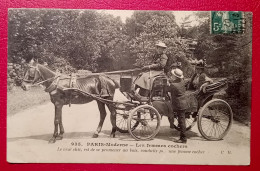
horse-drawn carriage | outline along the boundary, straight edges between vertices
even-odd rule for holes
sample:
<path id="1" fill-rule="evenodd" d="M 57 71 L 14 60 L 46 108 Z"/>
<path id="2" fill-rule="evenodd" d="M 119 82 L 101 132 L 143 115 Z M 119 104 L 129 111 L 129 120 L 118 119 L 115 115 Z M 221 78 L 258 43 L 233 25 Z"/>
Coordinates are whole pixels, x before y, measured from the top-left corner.
<path id="1" fill-rule="evenodd" d="M 166 91 L 167 83 L 167 76 L 157 76 L 154 80 L 150 90 L 149 97 L 145 98 L 138 102 L 135 102 L 132 98 L 131 93 L 131 89 L 129 85 L 133 84 L 133 76 L 121 76 L 120 81 L 120 90 L 125 94 L 129 96 L 131 101 L 123 104 L 119 104 L 115 106 L 117 113 L 117 128 L 119 132 L 124 133 L 129 132 L 134 139 L 139 140 L 151 140 L 159 131 L 162 116 L 167 116 L 169 120 L 175 129 L 179 130 L 177 119 L 177 114 L 175 116 L 172 108 L 170 94 Z M 186 129 L 190 130 L 198 120 L 198 128 L 202 136 L 208 140 L 221 140 L 228 132 L 232 123 L 233 114 L 231 108 L 228 103 L 221 99 L 213 98 L 215 93 L 226 87 L 227 81 L 226 79 L 222 79 L 206 87 L 206 92 L 198 91 L 187 91 L 184 97 L 187 105 L 186 116 Z"/>
<path id="2" fill-rule="evenodd" d="M 111 113 L 112 130 L 111 134 L 114 138 L 116 129 L 123 134 L 129 132 L 132 137 L 137 140 L 149 140 L 156 136 L 159 131 L 162 116 L 167 116 L 174 128 L 179 129 L 177 119 L 177 115 L 174 115 L 171 105 L 171 99 L 169 94 L 166 90 L 167 82 L 166 76 L 157 76 L 154 80 L 148 97 L 142 99 L 137 101 L 132 98 L 131 89 L 133 82 L 133 76 L 120 76 L 120 89 L 123 94 L 129 97 L 128 101 L 121 102 L 113 101 L 113 97 L 114 92 L 117 87 L 116 82 L 106 76 L 94 73 L 83 76 L 75 76 L 75 77 L 57 74 L 41 64 L 34 64 L 26 73 L 22 88 L 27 89 L 27 84 L 33 85 L 40 84 L 44 84 L 46 88 L 45 91 L 50 93 L 52 103 L 55 105 L 54 135 L 49 142 L 54 143 L 55 141 L 63 138 L 64 129 L 61 118 L 63 105 L 72 104 L 78 104 L 87 103 L 93 100 L 97 100 L 100 113 L 100 121 L 96 132 L 94 133 L 93 137 L 97 137 L 102 127 L 106 115 L 105 104 L 108 106 Z M 188 91 L 184 97 L 187 101 L 186 120 L 186 129 L 190 130 L 198 120 L 198 128 L 202 136 L 209 140 L 220 140 L 226 135 L 230 128 L 233 116 L 231 108 L 228 103 L 220 99 L 213 99 L 214 94 L 226 86 L 226 80 L 221 80 L 206 87 L 206 92 L 192 92 Z"/>

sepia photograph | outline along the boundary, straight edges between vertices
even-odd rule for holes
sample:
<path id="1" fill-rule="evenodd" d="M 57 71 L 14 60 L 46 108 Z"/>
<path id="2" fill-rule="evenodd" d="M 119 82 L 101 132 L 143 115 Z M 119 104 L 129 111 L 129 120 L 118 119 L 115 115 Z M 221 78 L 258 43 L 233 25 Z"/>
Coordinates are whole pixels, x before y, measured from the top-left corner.
<path id="1" fill-rule="evenodd" d="M 62 9 L 40 9 L 8 8 L 8 53 L 7 76 L 7 162 L 12 163 L 112 163 L 210 165 L 250 165 L 251 100 L 252 66 L 252 13 L 240 11 L 182 11 L 114 10 Z"/>

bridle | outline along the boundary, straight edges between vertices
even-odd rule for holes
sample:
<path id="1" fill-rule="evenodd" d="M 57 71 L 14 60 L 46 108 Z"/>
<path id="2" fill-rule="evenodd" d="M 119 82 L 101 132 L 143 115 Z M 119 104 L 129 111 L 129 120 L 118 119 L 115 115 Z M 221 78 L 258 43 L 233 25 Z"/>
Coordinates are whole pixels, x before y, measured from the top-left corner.
<path id="1" fill-rule="evenodd" d="M 34 68 L 35 69 L 34 73 L 34 77 L 33 80 L 28 80 L 24 78 L 23 81 L 29 83 L 31 83 L 31 85 L 29 86 L 33 87 L 31 86 L 36 86 L 51 80 L 53 79 L 53 81 L 61 76 L 59 75 L 61 74 L 57 74 L 53 77 L 49 78 L 45 80 L 44 79 L 43 75 L 41 73 L 38 68 L 38 64 L 35 66 L 30 66 L 30 67 L 27 72 L 28 73 L 31 68 Z M 43 80 L 45 81 L 42 81 L 36 82 L 35 78 L 37 73 L 38 73 L 40 77 L 38 78 Z M 29 76 L 30 78 L 30 75 Z"/>
<path id="2" fill-rule="evenodd" d="M 37 72 L 38 72 L 38 73 L 42 79 L 43 79 L 41 74 L 38 68 L 38 65 L 34 66 L 30 66 L 26 73 L 23 80 L 25 82 L 34 84 L 34 80 L 36 76 Z M 31 68 L 34 68 L 35 69 L 33 79 L 32 80 L 28 79 L 25 78 L 26 76 L 26 74 L 28 74 L 28 78 L 30 78 L 31 77 L 29 73 Z"/>

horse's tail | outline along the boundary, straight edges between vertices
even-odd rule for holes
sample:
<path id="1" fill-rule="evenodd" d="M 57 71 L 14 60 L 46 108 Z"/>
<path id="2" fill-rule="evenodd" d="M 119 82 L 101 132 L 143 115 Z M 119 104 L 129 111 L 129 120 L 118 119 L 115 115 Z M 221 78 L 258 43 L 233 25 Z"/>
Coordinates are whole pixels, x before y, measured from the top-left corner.
<path id="1" fill-rule="evenodd" d="M 107 95 L 114 96 L 115 90 L 120 87 L 119 83 L 113 79 L 109 77 L 106 75 L 103 74 L 99 76 L 99 78 L 101 85 L 100 83 L 101 87 L 101 95 L 105 95 L 103 96 Z"/>
<path id="2" fill-rule="evenodd" d="M 119 88 L 120 86 L 120 84 L 115 80 L 108 76 L 108 75 L 103 74 L 101 75 L 107 78 L 113 82 L 114 84 L 115 89 Z"/>

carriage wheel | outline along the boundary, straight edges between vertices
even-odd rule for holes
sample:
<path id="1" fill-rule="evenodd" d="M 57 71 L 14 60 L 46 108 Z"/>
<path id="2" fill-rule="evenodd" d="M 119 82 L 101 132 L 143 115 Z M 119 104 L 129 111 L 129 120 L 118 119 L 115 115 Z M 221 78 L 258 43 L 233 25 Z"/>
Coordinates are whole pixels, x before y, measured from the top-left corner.
<path id="1" fill-rule="evenodd" d="M 190 130 L 195 124 L 197 121 L 197 116 L 193 116 L 193 114 L 189 113 L 188 112 L 188 116 L 186 113 L 186 120 L 185 118 L 186 124 L 186 131 Z M 174 118 L 174 128 L 179 131 L 180 131 L 180 127 L 178 125 L 178 118 L 176 118 L 178 117 Z"/>
<path id="2" fill-rule="evenodd" d="M 127 127 L 128 125 L 128 130 L 132 137 L 136 140 L 151 140 L 159 131 L 160 127 L 160 123 L 161 117 L 158 111 L 153 107 L 149 105 L 141 105 L 132 110 L 129 114 L 128 122 Z M 136 127 L 136 124 L 133 124 L 133 120 L 139 123 Z M 134 129 L 132 128 L 135 127 Z"/>
<path id="3" fill-rule="evenodd" d="M 201 134 L 205 139 L 210 140 L 221 140 L 228 132 L 230 128 L 232 123 L 233 115 L 232 110 L 228 103 L 223 100 L 219 99 L 213 99 L 208 102 L 200 109 L 198 119 L 198 128 Z"/>
<path id="4" fill-rule="evenodd" d="M 124 110 L 123 114 L 121 111 L 119 114 L 119 111 L 116 115 L 116 126 L 117 130 L 121 133 L 128 133 L 127 121 L 129 116 L 128 115 L 128 110 L 126 113 Z M 132 120 L 132 130 L 133 130 L 138 126 L 139 122 L 140 121 L 134 120 Z"/>

